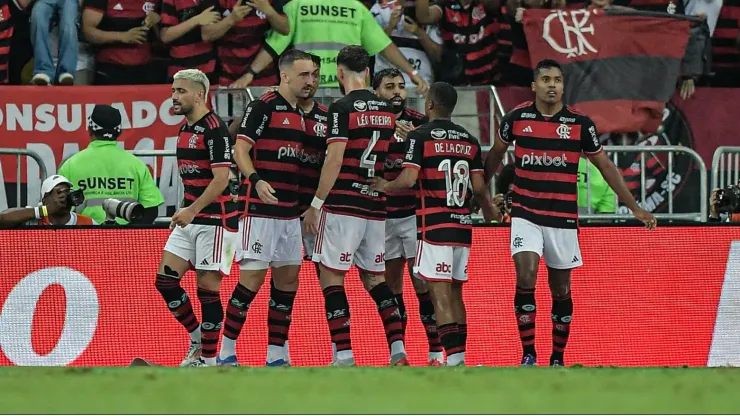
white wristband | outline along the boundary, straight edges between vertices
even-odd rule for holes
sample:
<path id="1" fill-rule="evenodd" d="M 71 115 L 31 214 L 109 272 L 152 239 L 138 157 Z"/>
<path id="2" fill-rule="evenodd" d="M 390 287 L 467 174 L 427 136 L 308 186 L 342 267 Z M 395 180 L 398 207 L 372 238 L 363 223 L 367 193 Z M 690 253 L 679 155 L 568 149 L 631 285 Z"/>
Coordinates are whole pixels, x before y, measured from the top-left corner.
<path id="1" fill-rule="evenodd" d="M 40 207 L 36 206 L 38 207 L 34 207 L 35 218 L 37 219 L 41 219 Z"/>
<path id="2" fill-rule="evenodd" d="M 318 210 L 320 210 L 322 207 L 324 203 L 324 200 L 322 200 L 315 196 L 310 205 L 312 207 Z"/>

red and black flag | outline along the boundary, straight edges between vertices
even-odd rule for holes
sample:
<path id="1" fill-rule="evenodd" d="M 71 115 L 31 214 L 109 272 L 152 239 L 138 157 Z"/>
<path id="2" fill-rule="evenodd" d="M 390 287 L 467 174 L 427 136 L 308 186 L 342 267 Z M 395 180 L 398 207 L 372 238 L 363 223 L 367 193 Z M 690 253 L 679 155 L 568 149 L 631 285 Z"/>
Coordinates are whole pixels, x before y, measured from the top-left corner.
<path id="1" fill-rule="evenodd" d="M 533 67 L 542 59 L 554 59 L 562 65 L 565 78 L 564 101 L 590 116 L 600 132 L 655 132 L 660 125 L 665 104 L 674 93 L 689 40 L 692 21 L 664 14 L 632 12 L 611 13 L 600 9 L 577 10 L 526 10 L 523 22 Z"/>

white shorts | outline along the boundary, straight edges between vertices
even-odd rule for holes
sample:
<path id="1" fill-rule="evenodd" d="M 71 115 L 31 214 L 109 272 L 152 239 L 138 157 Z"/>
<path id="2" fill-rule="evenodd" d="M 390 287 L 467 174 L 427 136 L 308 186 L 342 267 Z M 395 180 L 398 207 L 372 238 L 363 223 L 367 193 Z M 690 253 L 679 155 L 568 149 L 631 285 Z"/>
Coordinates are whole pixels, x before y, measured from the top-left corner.
<path id="1" fill-rule="evenodd" d="M 470 248 L 462 246 L 453 246 L 435 245 L 425 241 L 420 240 L 417 244 L 417 254 L 413 268 L 414 274 L 418 277 L 428 281 L 450 281 L 467 282 L 467 270 Z"/>
<path id="2" fill-rule="evenodd" d="M 416 243 L 417 229 L 415 216 L 403 218 L 386 219 L 385 226 L 385 256 L 386 260 L 390 260 L 399 258 L 410 259 L 416 257 Z"/>
<path id="3" fill-rule="evenodd" d="M 195 224 L 190 224 L 185 227 L 174 227 L 163 249 L 189 262 L 195 270 L 219 271 L 224 275 L 229 275 L 235 254 L 238 249 L 239 233 L 229 231 L 220 226 Z"/>
<path id="4" fill-rule="evenodd" d="M 347 272 L 354 263 L 363 272 L 380 275 L 385 273 L 385 220 L 372 220 L 345 215 L 330 213 L 322 210 L 312 261 L 319 262 L 328 269 L 339 272 Z"/>
<path id="5" fill-rule="evenodd" d="M 306 232 L 302 229 L 302 240 L 304 252 L 304 260 L 312 260 L 313 253 L 317 235 Z"/>
<path id="6" fill-rule="evenodd" d="M 239 225 L 241 236 L 241 254 L 238 258 L 241 270 L 265 270 L 271 267 L 280 267 L 292 265 L 298 265 L 302 264 L 301 247 L 301 224 L 298 218 L 288 220 L 248 216 L 241 219 Z"/>
<path id="7" fill-rule="evenodd" d="M 540 226 L 521 218 L 512 218 L 511 225 L 510 244 L 512 256 L 521 252 L 534 252 L 544 258 L 548 267 L 565 270 L 575 268 L 583 265 L 579 244 L 577 229 L 565 229 Z"/>

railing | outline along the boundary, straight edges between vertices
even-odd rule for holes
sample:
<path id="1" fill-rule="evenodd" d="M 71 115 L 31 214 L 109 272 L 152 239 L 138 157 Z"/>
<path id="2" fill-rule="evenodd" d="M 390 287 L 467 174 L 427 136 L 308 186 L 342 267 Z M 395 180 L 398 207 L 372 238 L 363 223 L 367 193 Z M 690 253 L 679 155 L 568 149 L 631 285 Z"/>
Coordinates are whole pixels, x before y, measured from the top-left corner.
<path id="1" fill-rule="evenodd" d="M 714 152 L 712 160 L 712 176 L 711 189 L 723 189 L 730 185 L 736 185 L 740 180 L 740 147 L 736 146 L 720 146 Z"/>
<path id="2" fill-rule="evenodd" d="M 16 204 L 20 207 L 22 199 L 22 182 L 21 157 L 24 156 L 32 158 L 37 164 L 39 168 L 41 182 L 42 181 L 47 178 L 47 170 L 42 158 L 39 154 L 33 151 L 25 149 L 7 148 L 0 148 L 0 155 L 17 155 L 16 172 Z M 0 201 L 0 206 L 7 205 L 7 201 Z M 1 182 L 0 186 L 5 186 Z M 0 175 L 2 172 L 0 169 Z"/>

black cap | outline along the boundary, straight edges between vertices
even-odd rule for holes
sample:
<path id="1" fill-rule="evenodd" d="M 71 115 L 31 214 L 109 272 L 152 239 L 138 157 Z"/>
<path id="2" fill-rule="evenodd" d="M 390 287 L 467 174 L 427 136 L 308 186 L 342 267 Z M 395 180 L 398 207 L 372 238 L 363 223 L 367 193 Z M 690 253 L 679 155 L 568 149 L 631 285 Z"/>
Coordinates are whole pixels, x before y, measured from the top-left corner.
<path id="1" fill-rule="evenodd" d="M 96 105 L 91 115 L 87 126 L 94 132 L 96 136 L 112 140 L 117 138 L 121 132 L 121 116 L 118 110 L 108 105 Z"/>

